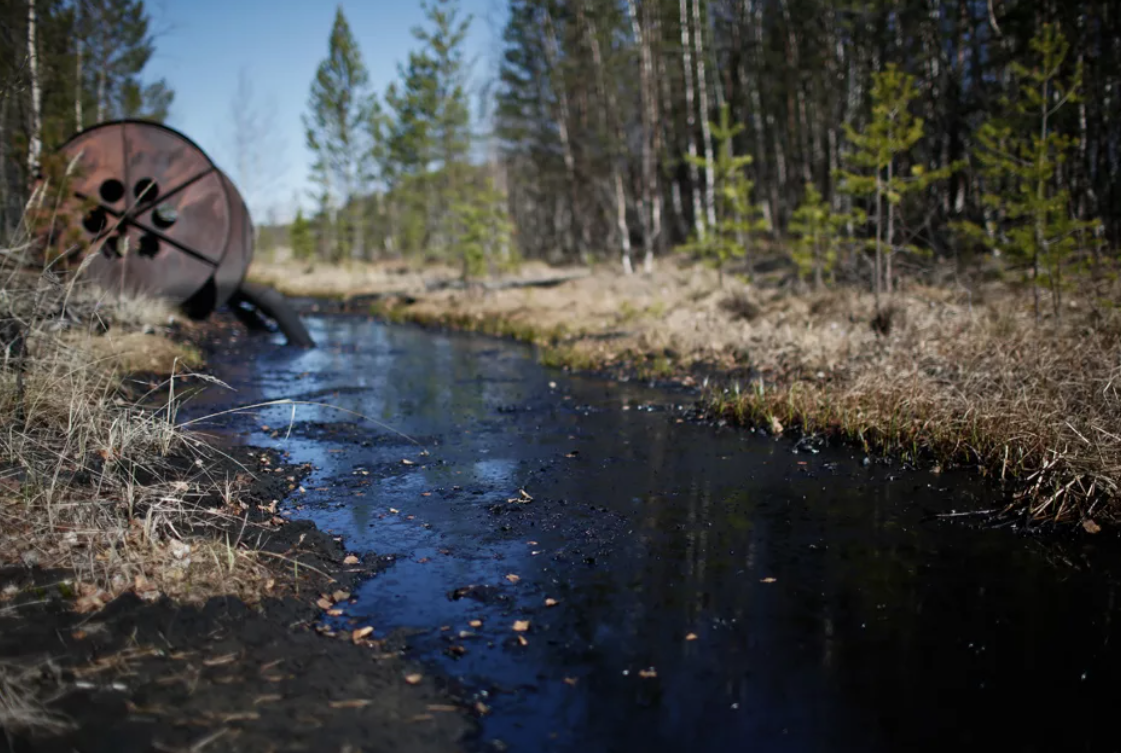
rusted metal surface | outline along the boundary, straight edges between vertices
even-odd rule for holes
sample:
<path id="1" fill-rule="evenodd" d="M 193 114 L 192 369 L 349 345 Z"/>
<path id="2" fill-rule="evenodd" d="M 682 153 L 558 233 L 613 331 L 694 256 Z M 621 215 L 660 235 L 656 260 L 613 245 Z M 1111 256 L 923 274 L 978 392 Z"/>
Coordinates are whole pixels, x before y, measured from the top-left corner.
<path id="1" fill-rule="evenodd" d="M 84 273 L 112 292 L 142 292 L 186 305 L 192 315 L 204 316 L 227 301 L 241 283 L 253 255 L 253 227 L 245 203 L 235 187 L 196 144 L 171 128 L 143 121 L 113 121 L 80 132 L 62 147 L 63 156 L 75 165 L 65 183 L 64 215 L 76 219 L 78 239 L 68 238 L 69 264 L 84 267 Z"/>

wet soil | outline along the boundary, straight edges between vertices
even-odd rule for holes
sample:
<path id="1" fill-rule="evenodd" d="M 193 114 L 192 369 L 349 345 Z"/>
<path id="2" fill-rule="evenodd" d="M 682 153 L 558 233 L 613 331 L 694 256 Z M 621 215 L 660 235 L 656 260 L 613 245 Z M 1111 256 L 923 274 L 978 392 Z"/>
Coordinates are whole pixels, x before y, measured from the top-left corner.
<path id="1" fill-rule="evenodd" d="M 286 509 L 356 551 L 375 552 L 393 563 L 361 581 L 339 613 L 317 616 L 320 631 L 370 627 L 373 640 L 402 637 L 408 657 L 441 676 L 478 714 L 482 732 L 468 744 L 480 750 L 566 751 L 695 750 L 839 751 L 1052 750 L 1118 750 L 1110 700 L 1121 661 L 1112 637 L 1121 561 L 1116 535 L 1070 533 L 1060 539 L 971 526 L 972 512 L 1003 503 L 999 493 L 968 472 L 933 474 L 870 461 L 848 452 L 695 421 L 689 395 L 609 380 L 568 376 L 539 366 L 532 349 L 493 340 L 380 324 L 364 317 L 315 315 L 307 323 L 320 348 L 303 353 L 247 343 L 215 361 L 235 392 L 211 390 L 187 409 L 195 415 L 284 398 L 299 402 L 214 418 L 207 425 L 233 439 L 285 451 L 314 468 Z"/>
<path id="2" fill-rule="evenodd" d="M 471 714 L 450 694 L 447 682 L 402 657 L 406 631 L 385 631 L 377 637 L 353 633 L 342 619 L 329 629 L 319 621 L 325 610 L 316 603 L 326 596 L 334 612 L 346 605 L 353 590 L 393 562 L 373 551 L 348 552 L 339 537 L 323 533 L 309 520 L 285 521 L 268 510 L 273 500 L 283 500 L 309 471 L 281 450 L 235 444 L 198 469 L 189 457 L 170 463 L 185 480 L 203 472 L 210 477 L 251 472 L 254 480 L 239 499 L 248 505 L 247 526 L 199 530 L 198 535 L 240 537 L 284 563 L 278 595 L 251 606 L 234 598 L 214 598 L 200 605 L 183 605 L 162 597 L 153 603 L 128 592 L 93 614 L 74 612 L 67 573 L 31 568 L 0 568 L 0 662 L 27 670 L 30 685 L 67 724 L 65 732 L 50 734 L 6 730 L 0 736 L 0 751 L 26 752 L 255 751 L 457 751 L 474 729 Z M 198 340 L 229 360 L 247 342 L 251 348 L 272 349 L 223 319 Z M 135 376 L 135 387 L 142 393 L 161 380 Z"/>

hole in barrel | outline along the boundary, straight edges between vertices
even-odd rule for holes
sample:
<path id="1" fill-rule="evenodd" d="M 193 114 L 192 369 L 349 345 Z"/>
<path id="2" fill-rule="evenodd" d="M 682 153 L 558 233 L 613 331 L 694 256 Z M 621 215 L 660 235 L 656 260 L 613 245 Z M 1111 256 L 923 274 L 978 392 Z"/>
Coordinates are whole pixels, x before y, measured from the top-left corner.
<path id="1" fill-rule="evenodd" d="M 172 206 L 164 204 L 156 208 L 153 213 L 153 222 L 160 230 L 165 230 L 173 226 L 178 218 L 177 210 Z"/>
<path id="2" fill-rule="evenodd" d="M 144 233 L 141 237 L 139 241 L 138 253 L 141 257 L 150 258 L 154 257 L 159 251 L 160 247 L 159 240 L 156 236 L 150 233 Z"/>
<path id="3" fill-rule="evenodd" d="M 149 178 L 142 178 L 136 182 L 133 189 L 134 195 L 138 201 L 154 201 L 158 196 L 159 187 L 155 181 Z"/>
<path id="4" fill-rule="evenodd" d="M 106 179 L 101 185 L 99 191 L 101 197 L 105 202 L 112 203 L 119 201 L 125 195 L 125 187 L 119 180 L 113 179 Z"/>
<path id="5" fill-rule="evenodd" d="M 107 215 L 104 209 L 97 208 L 87 213 L 83 219 L 83 226 L 90 234 L 97 234 L 103 231 L 108 224 Z"/>
<path id="6" fill-rule="evenodd" d="M 121 243 L 122 239 L 120 235 L 114 234 L 105 239 L 101 249 L 103 255 L 111 259 L 117 259 L 121 258 Z"/>

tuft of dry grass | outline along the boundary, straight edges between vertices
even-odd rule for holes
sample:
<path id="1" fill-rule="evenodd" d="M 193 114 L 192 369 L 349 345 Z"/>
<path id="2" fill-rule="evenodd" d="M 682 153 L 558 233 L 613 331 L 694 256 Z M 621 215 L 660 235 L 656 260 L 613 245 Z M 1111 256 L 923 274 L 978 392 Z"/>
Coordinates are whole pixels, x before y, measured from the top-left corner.
<path id="1" fill-rule="evenodd" d="M 0 662 L 0 732 L 13 733 L 32 731 L 50 733 L 61 733 L 71 726 L 65 718 L 47 708 L 35 690 L 31 678 L 33 671 L 8 662 Z"/>
<path id="2" fill-rule="evenodd" d="M 74 575 L 66 588 L 80 610 L 96 609 L 127 589 L 149 599 L 163 595 L 197 601 L 219 594 L 234 594 L 253 602 L 271 587 L 276 566 L 244 542 L 245 512 L 238 498 L 247 475 L 233 480 L 204 472 L 218 456 L 199 436 L 183 430 L 176 422 L 177 400 L 136 402 L 125 391 L 122 378 L 138 371 L 166 375 L 171 385 L 202 362 L 197 350 L 171 341 L 166 328 L 177 316 L 165 303 L 142 298 L 111 296 L 74 278 L 65 281 L 48 271 L 32 272 L 17 248 L 0 251 L 0 563 L 65 569 Z"/>
<path id="3" fill-rule="evenodd" d="M 1015 505 L 1034 518 L 1061 521 L 1117 516 L 1121 479 L 1121 395 L 1118 391 L 1121 367 L 1117 354 L 1121 339 L 1115 329 L 1090 325 L 1074 311 L 1065 322 L 1037 324 L 1022 303 L 1005 294 L 981 306 L 969 307 L 946 299 L 944 291 L 920 290 L 898 297 L 891 335 L 850 351 L 847 360 L 825 373 L 826 365 L 808 358 L 773 366 L 770 380 L 760 376 L 746 389 L 721 390 L 706 396 L 708 410 L 738 422 L 831 435 L 858 442 L 867 449 L 947 466 L 971 466 L 991 477 L 1015 484 Z M 821 338 L 826 331 L 815 325 L 809 330 Z"/>

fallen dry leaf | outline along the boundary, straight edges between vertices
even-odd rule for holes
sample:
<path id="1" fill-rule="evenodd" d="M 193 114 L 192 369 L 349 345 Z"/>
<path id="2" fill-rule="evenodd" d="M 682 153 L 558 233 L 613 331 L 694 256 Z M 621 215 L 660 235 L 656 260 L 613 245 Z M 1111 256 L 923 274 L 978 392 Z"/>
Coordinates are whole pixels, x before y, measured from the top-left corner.
<path id="1" fill-rule="evenodd" d="M 1087 533 L 1094 534 L 1101 532 L 1101 526 L 1091 519 L 1087 519 L 1083 521 L 1082 526 Z"/>
<path id="2" fill-rule="evenodd" d="M 476 711 L 481 715 L 485 715 L 489 713 L 490 709 L 487 705 L 480 701 L 475 704 Z"/>
<path id="3" fill-rule="evenodd" d="M 770 423 L 770 428 L 772 433 L 776 435 L 782 435 L 784 428 L 781 422 L 775 416 L 771 416 Z"/>
<path id="4" fill-rule="evenodd" d="M 344 558 L 343 563 L 347 565 L 354 565 L 359 563 L 360 561 L 358 557 L 354 555 L 349 555 Z"/>
<path id="5" fill-rule="evenodd" d="M 651 668 L 639 671 L 639 677 L 646 679 L 658 677 L 655 668 L 651 667 Z"/>
<path id="6" fill-rule="evenodd" d="M 74 610 L 79 613 L 89 613 L 101 609 L 111 599 L 110 595 L 104 592 L 97 593 L 84 596 L 77 599 L 74 604 Z"/>
<path id="7" fill-rule="evenodd" d="M 685 638 L 686 641 L 692 641 L 697 640 L 698 636 L 694 633 L 691 632 L 686 635 Z"/>
<path id="8" fill-rule="evenodd" d="M 321 598 L 316 601 L 316 605 L 320 608 L 325 610 L 330 609 L 333 605 L 331 601 L 325 598 Z"/>
<path id="9" fill-rule="evenodd" d="M 761 579 L 761 583 L 769 584 L 777 582 L 777 579 L 773 577 L 768 577 Z"/>
<path id="10" fill-rule="evenodd" d="M 524 646 L 528 645 L 528 641 L 526 640 L 524 636 L 519 635 L 518 634 L 517 639 L 520 645 L 524 647 Z"/>
<path id="11" fill-rule="evenodd" d="M 340 590 L 336 590 L 332 595 L 332 599 L 337 602 L 346 600 L 350 598 L 351 594 L 348 592 Z"/>
<path id="12" fill-rule="evenodd" d="M 368 699 L 349 699 L 351 700 L 333 701 L 329 704 L 331 708 L 340 709 L 345 709 L 362 708 L 371 704 L 373 702 Z"/>
<path id="13" fill-rule="evenodd" d="M 370 626 L 367 626 L 353 631 L 351 637 L 353 642 L 357 643 L 374 632 L 374 628 Z"/>
<path id="14" fill-rule="evenodd" d="M 517 632 L 524 632 L 529 630 L 530 624 L 530 620 L 516 620 L 513 624 L 512 629 Z"/>
<path id="15" fill-rule="evenodd" d="M 405 682 L 411 685 L 416 685 L 420 683 L 423 679 L 423 675 L 418 673 L 413 673 L 405 676 Z"/>
<path id="16" fill-rule="evenodd" d="M 520 577 L 515 574 L 509 574 L 505 576 L 506 580 L 514 584 L 520 581 Z"/>
<path id="17" fill-rule="evenodd" d="M 470 627 L 476 628 L 480 628 L 483 624 L 481 620 L 474 619 L 476 620 L 472 620 L 468 623 Z"/>
<path id="18" fill-rule="evenodd" d="M 402 461 L 401 461 L 403 465 L 411 466 L 416 464 L 415 462 L 408 459 L 402 459 Z"/>
<path id="19" fill-rule="evenodd" d="M 544 603 L 546 607 L 551 607 L 555 606 L 559 603 L 556 599 L 550 598 L 546 598 Z"/>
<path id="20" fill-rule="evenodd" d="M 565 683 L 571 686 L 575 686 L 578 682 L 578 678 L 572 677 L 565 677 L 564 680 Z"/>

